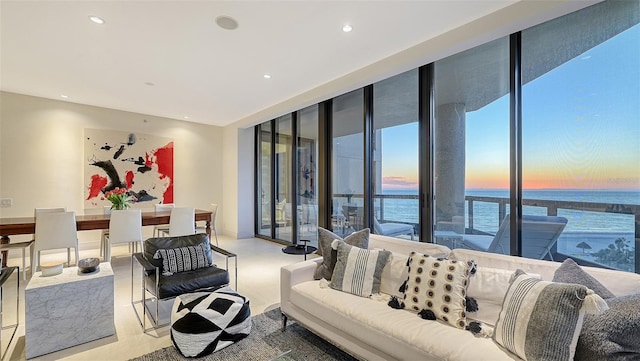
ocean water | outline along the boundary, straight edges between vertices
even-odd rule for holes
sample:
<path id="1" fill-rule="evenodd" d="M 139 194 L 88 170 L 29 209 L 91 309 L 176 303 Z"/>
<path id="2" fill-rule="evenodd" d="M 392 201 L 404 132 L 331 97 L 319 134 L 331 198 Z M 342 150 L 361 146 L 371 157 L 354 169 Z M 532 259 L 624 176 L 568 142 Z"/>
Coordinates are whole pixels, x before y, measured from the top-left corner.
<path id="1" fill-rule="evenodd" d="M 592 259 L 590 254 L 606 247 L 618 238 L 624 238 L 634 250 L 634 240 L 635 224 L 634 215 L 562 209 L 558 209 L 558 216 L 566 217 L 569 221 L 558 241 L 558 250 L 566 254 L 574 255 L 587 259 Z M 628 205 L 640 205 L 640 191 L 584 190 L 523 190 L 523 199 L 552 200 L 591 203 L 598 203 Z M 384 219 L 388 221 L 398 221 L 418 223 L 418 199 L 384 199 Z M 498 204 L 474 201 L 473 208 L 473 225 L 475 229 L 495 234 L 499 226 Z M 509 190 L 495 190 L 469 189 L 465 195 L 470 196 L 509 198 Z M 546 215 L 548 211 L 543 207 L 523 206 L 523 214 Z M 417 190 L 384 190 L 382 194 L 391 195 L 418 195 Z M 589 243 L 592 249 L 587 251 L 574 247 L 579 243 L 584 241 Z M 465 202 L 465 213 L 466 227 L 468 227 L 468 202 Z M 376 200 L 376 212 L 381 204 Z M 507 214 L 509 209 L 507 204 Z"/>

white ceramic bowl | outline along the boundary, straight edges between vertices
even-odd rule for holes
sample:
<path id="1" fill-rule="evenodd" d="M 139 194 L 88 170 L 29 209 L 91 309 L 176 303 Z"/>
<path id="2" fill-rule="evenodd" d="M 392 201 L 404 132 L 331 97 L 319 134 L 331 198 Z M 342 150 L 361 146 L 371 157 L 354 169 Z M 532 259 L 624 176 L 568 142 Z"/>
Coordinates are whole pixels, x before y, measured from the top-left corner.
<path id="1" fill-rule="evenodd" d="M 42 272 L 42 276 L 45 277 L 57 275 L 62 273 L 63 269 L 63 263 L 44 263 L 46 264 L 41 264 L 40 267 Z"/>

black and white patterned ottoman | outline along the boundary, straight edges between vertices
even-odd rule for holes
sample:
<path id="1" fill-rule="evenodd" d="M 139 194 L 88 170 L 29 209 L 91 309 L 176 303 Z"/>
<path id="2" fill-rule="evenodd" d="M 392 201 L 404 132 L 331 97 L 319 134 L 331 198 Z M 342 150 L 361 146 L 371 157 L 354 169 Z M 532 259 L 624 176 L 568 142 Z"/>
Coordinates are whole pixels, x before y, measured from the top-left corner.
<path id="1" fill-rule="evenodd" d="M 248 336 L 252 324 L 248 299 L 227 287 L 212 292 L 200 292 L 184 294 L 177 297 L 174 302 L 171 317 L 171 339 L 175 348 L 185 357 L 200 357 L 219 350 L 236 342 Z"/>

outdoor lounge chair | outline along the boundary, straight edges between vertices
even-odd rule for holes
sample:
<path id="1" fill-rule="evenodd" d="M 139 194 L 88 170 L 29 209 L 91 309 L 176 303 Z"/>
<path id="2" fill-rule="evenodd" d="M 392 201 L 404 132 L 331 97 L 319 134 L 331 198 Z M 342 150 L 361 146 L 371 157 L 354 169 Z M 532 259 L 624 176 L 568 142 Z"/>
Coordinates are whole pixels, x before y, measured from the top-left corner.
<path id="1" fill-rule="evenodd" d="M 401 235 L 410 235 L 412 240 L 414 240 L 415 231 L 413 226 L 409 224 L 403 223 L 380 223 L 374 216 L 374 232 L 377 234 L 394 237 Z"/>
<path id="2" fill-rule="evenodd" d="M 522 256 L 535 259 L 543 259 L 548 255 L 551 260 L 553 260 L 550 250 L 556 242 L 567 223 L 567 219 L 563 217 L 551 216 L 544 216 L 522 215 Z M 510 254 L 510 218 L 508 214 L 503 220 L 495 236 L 483 235 L 474 235 L 464 234 L 461 247 L 475 250 L 506 254 Z"/>

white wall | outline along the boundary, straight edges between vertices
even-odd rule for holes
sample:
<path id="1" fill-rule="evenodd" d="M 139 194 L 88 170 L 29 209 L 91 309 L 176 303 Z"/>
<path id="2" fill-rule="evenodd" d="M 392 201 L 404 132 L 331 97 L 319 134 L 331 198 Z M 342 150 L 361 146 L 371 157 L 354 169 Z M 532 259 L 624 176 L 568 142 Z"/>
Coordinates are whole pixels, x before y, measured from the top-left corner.
<path id="1" fill-rule="evenodd" d="M 224 193 L 222 201 L 228 206 L 222 224 L 225 233 L 233 237 L 240 239 L 254 236 L 254 132 L 253 128 L 241 129 L 232 125 L 224 128 L 224 138 L 223 142 L 224 152 L 223 166 L 225 174 L 223 184 Z"/>
<path id="2" fill-rule="evenodd" d="M 223 176 L 222 161 L 223 157 L 222 128 L 158 117 L 4 92 L 0 92 L 0 198 L 13 198 L 12 208 L 0 208 L 0 217 L 32 216 L 34 207 L 65 207 L 78 213 L 84 211 L 84 147 L 83 134 L 84 128 L 120 130 L 161 136 L 174 139 L 174 200 L 177 205 L 192 206 L 202 209 L 208 209 L 211 203 L 219 203 L 218 229 L 222 229 L 220 222 L 226 211 L 223 199 Z M 99 240 L 99 232 L 80 232 L 80 242 L 95 241 Z M 12 240 L 24 240 L 25 236 L 13 236 Z M 146 235 L 151 233 L 145 229 Z"/>

